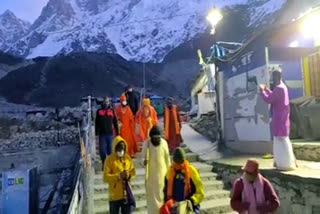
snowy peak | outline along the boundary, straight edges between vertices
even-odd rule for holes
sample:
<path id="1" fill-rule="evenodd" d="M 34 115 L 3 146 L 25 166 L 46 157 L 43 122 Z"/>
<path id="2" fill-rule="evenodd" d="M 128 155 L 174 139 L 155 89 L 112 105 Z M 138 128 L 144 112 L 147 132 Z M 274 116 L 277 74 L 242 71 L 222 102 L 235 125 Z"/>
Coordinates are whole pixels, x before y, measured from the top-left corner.
<path id="1" fill-rule="evenodd" d="M 62 28 L 68 26 L 73 19 L 75 12 L 74 12 L 69 0 L 50 0 L 46 6 L 44 8 L 41 13 L 41 14 L 31 27 L 31 30 L 36 30 L 39 28 L 43 28 L 41 29 L 49 32 L 53 32 Z"/>
<path id="2" fill-rule="evenodd" d="M 22 28 L 22 30 L 28 30 L 28 28 L 32 25 L 28 22 L 18 18 L 12 11 L 8 10 L 7 10 L 2 14 L 0 16 L 1 25 L 2 27 L 0 28 L 5 28 L 5 27 L 9 28 L 13 27 L 18 26 Z"/>
<path id="3" fill-rule="evenodd" d="M 7 10 L 2 14 L 0 16 L 0 48 L 1 50 L 5 50 L 9 45 L 13 43 L 22 37 L 28 32 L 30 27 L 30 23 L 26 21 L 19 19 L 12 11 L 8 10 Z"/>
<path id="4" fill-rule="evenodd" d="M 159 1 L 147 0 L 50 0 L 43 10 L 40 16 L 31 27 L 31 31 L 6 50 L 13 54 L 31 58 L 39 56 L 53 56 L 57 54 L 66 54 L 83 51 L 92 52 L 116 53 L 128 60 L 147 62 L 161 62 L 168 53 L 183 43 L 192 39 L 198 35 L 205 32 L 208 27 L 208 23 L 205 17 L 209 10 L 215 6 L 222 10 L 226 7 L 236 9 L 239 5 L 247 7 L 246 14 L 247 20 L 242 20 L 248 28 L 255 28 L 267 23 L 271 23 L 273 14 L 282 8 L 286 0 L 216 0 L 214 5 L 211 0 L 165 0 Z"/>

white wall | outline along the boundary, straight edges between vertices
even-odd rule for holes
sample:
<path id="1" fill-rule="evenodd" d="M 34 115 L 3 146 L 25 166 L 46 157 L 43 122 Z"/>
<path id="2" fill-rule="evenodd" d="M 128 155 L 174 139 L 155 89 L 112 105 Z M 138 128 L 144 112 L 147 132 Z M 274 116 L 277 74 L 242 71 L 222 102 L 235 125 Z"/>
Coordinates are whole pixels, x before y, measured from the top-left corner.
<path id="1" fill-rule="evenodd" d="M 216 96 L 214 92 L 205 92 L 198 94 L 198 100 L 199 102 L 198 107 L 199 105 L 198 112 L 198 116 L 205 114 L 211 111 L 213 111 L 215 110 Z"/>

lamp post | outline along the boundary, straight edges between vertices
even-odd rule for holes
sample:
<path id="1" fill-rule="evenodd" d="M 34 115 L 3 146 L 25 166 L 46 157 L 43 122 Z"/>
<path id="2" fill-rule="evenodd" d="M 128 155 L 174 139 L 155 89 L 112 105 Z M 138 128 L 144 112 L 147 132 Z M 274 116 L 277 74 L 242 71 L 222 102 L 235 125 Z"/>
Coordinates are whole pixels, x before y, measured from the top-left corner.
<path id="1" fill-rule="evenodd" d="M 213 35 L 214 43 L 213 48 L 214 46 L 214 66 L 210 66 L 210 71 L 210 75 L 206 74 L 208 75 L 208 80 L 213 82 L 213 78 L 215 78 L 216 82 L 215 86 L 216 102 L 216 117 L 218 128 L 218 133 L 217 139 L 219 143 L 223 143 L 223 90 L 223 73 L 217 71 L 216 62 L 217 53 L 216 46 L 216 28 L 219 23 L 223 18 L 223 15 L 215 8 L 214 8 L 207 14 L 207 19 L 211 25 L 212 29 L 211 30 L 211 34 Z M 212 68 L 213 70 L 212 72 L 211 70 Z"/>

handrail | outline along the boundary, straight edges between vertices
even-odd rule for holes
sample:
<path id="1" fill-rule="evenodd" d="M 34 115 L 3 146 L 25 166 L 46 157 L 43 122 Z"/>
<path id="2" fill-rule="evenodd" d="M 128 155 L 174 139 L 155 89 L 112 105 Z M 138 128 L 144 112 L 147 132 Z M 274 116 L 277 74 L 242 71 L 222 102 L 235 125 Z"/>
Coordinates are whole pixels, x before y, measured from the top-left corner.
<path id="1" fill-rule="evenodd" d="M 92 214 L 94 206 L 93 201 L 94 185 L 94 179 L 95 147 L 95 143 L 94 126 L 92 114 L 91 96 L 88 96 L 87 107 L 84 115 L 81 122 L 80 141 L 81 153 L 81 157 L 79 163 L 80 168 L 77 174 L 77 178 L 74 186 L 74 190 L 67 214 Z"/>

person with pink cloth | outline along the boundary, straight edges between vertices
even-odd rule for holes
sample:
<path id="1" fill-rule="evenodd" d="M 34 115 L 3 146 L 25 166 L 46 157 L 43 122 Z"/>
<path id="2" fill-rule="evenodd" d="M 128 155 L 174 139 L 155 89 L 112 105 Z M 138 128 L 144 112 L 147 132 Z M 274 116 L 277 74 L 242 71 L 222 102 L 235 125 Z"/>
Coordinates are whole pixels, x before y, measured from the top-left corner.
<path id="1" fill-rule="evenodd" d="M 265 86 L 267 85 L 260 85 L 261 96 L 266 103 L 271 104 L 272 116 L 272 126 L 273 142 L 274 140 L 273 146 L 274 164 L 277 169 L 287 171 L 296 169 L 297 165 L 291 142 L 289 138 L 290 130 L 290 104 L 288 92 L 288 88 L 287 87 L 282 80 L 282 72 L 279 70 L 275 70 L 272 74 L 273 81 L 274 87 L 273 92 Z"/>
<path id="2" fill-rule="evenodd" d="M 230 202 L 232 209 L 242 214 L 262 214 L 273 213 L 279 208 L 280 204 L 279 199 L 277 195 L 270 182 L 259 173 L 259 163 L 255 160 L 248 160 L 244 167 L 243 166 L 244 173 L 242 177 L 236 180 L 233 186 L 231 201 Z"/>

